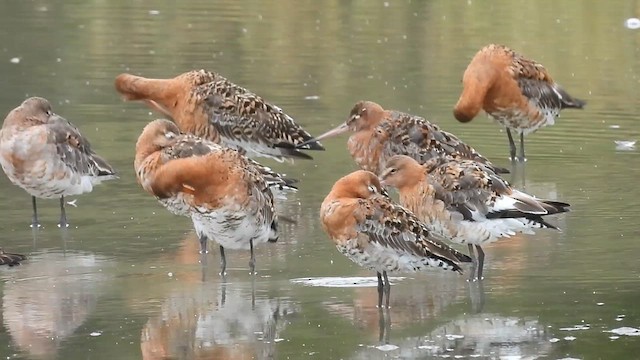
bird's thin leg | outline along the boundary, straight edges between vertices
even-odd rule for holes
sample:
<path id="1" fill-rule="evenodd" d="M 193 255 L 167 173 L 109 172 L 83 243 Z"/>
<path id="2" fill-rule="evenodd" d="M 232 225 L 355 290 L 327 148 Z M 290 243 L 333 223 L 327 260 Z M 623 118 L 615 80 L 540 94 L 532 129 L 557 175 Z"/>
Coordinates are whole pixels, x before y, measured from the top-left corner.
<path id="1" fill-rule="evenodd" d="M 207 262 L 207 255 L 203 253 L 200 253 L 201 273 L 201 282 L 204 283 L 206 282 L 207 272 L 207 267 L 208 269 Z"/>
<path id="2" fill-rule="evenodd" d="M 206 235 L 204 233 L 199 235 L 200 249 L 200 253 L 202 254 L 206 254 L 208 253 L 207 246 L 208 239 Z"/>
<path id="3" fill-rule="evenodd" d="M 390 307 L 390 290 L 391 286 L 386 271 L 383 272 L 384 284 L 384 288 L 386 295 L 386 308 L 389 309 Z"/>
<path id="4" fill-rule="evenodd" d="M 483 281 L 477 281 L 479 282 L 470 283 L 469 288 L 471 304 L 471 308 L 472 312 L 476 314 L 482 312 L 484 306 L 485 300 L 485 296 L 484 292 Z"/>
<path id="5" fill-rule="evenodd" d="M 377 272 L 378 286 L 378 308 L 382 309 L 383 293 L 383 288 L 384 286 L 382 278 L 382 274 L 379 272 Z"/>
<path id="6" fill-rule="evenodd" d="M 510 159 L 513 161 L 517 160 L 516 159 L 516 146 L 511 133 L 510 129 L 507 126 L 506 128 L 506 132 L 508 137 L 510 149 Z"/>
<path id="7" fill-rule="evenodd" d="M 222 307 L 225 305 L 226 301 L 226 291 L 227 285 L 226 276 L 223 275 L 222 277 L 221 290 L 221 299 L 220 306 Z"/>
<path id="8" fill-rule="evenodd" d="M 32 196 L 32 205 L 33 209 L 32 222 L 31 227 L 34 228 L 39 228 L 40 226 L 38 219 L 37 208 L 36 201 L 36 197 L 34 196 Z"/>
<path id="9" fill-rule="evenodd" d="M 477 265 L 477 259 L 475 255 L 474 248 L 473 244 L 468 244 L 469 256 L 470 256 L 472 260 L 472 264 L 470 274 L 468 281 L 470 282 L 474 281 L 476 275 Z"/>
<path id="10" fill-rule="evenodd" d="M 61 211 L 60 220 L 58 226 L 58 227 L 63 228 L 65 228 L 69 226 L 68 222 L 67 221 L 66 212 L 64 204 L 64 196 L 61 196 L 60 201 L 60 213 Z"/>
<path id="11" fill-rule="evenodd" d="M 255 267 L 255 257 L 254 250 L 253 241 L 251 238 L 250 243 L 250 260 L 249 262 L 250 274 L 254 275 L 256 274 Z"/>
<path id="12" fill-rule="evenodd" d="M 220 246 L 221 265 L 221 270 L 220 275 L 224 277 L 226 274 L 226 259 L 225 255 L 224 248 L 221 244 Z"/>
<path id="13" fill-rule="evenodd" d="M 380 328 L 379 341 L 383 344 L 389 344 L 389 336 L 391 324 L 390 311 L 387 307 L 387 309 L 379 309 L 379 319 L 380 317 L 379 324 Z"/>
<path id="14" fill-rule="evenodd" d="M 251 280 L 251 303 L 252 311 L 255 311 L 256 296 L 255 287 L 255 277 L 252 277 Z"/>
<path id="15" fill-rule="evenodd" d="M 483 280 L 483 269 L 485 254 L 482 248 L 478 245 L 476 245 L 476 249 L 478 253 L 478 274 L 477 279 L 479 280 Z"/>
<path id="16" fill-rule="evenodd" d="M 389 309 L 385 309 L 379 308 L 379 342 L 382 344 L 389 344 L 390 319 L 389 314 Z"/>
<path id="17" fill-rule="evenodd" d="M 378 309 L 379 315 L 379 339 L 380 343 L 384 343 L 385 333 L 385 322 L 384 311 L 381 307 Z"/>
<path id="18" fill-rule="evenodd" d="M 520 136 L 520 156 L 519 160 L 522 162 L 526 161 L 524 146 L 524 133 L 521 133 Z"/>

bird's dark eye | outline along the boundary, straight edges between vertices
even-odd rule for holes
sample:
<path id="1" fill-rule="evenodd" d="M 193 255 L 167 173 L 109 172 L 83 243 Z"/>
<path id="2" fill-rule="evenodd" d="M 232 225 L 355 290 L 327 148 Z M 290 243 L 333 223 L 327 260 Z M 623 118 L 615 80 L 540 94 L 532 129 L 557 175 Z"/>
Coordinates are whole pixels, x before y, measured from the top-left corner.
<path id="1" fill-rule="evenodd" d="M 376 187 L 372 185 L 370 185 L 369 184 L 368 189 L 371 193 L 376 193 Z"/>

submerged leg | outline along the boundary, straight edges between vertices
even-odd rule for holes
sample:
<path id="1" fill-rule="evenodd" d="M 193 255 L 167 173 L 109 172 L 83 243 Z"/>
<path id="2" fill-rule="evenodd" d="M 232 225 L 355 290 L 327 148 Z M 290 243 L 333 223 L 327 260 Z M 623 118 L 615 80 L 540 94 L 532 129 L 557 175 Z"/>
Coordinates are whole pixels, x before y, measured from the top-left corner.
<path id="1" fill-rule="evenodd" d="M 483 269 L 485 254 L 482 248 L 478 245 L 476 245 L 476 249 L 478 253 L 478 274 L 477 279 L 479 280 L 483 280 Z"/>
<path id="2" fill-rule="evenodd" d="M 33 206 L 32 222 L 31 227 L 34 228 L 38 228 L 42 225 L 39 224 L 37 212 L 36 197 L 34 196 L 32 196 L 32 208 Z"/>
<path id="3" fill-rule="evenodd" d="M 68 222 L 67 221 L 66 212 L 64 204 L 64 196 L 61 196 L 60 201 L 60 213 L 61 211 L 60 220 L 58 226 L 58 227 L 63 228 L 65 228 L 69 226 Z"/>
<path id="4" fill-rule="evenodd" d="M 512 161 L 516 160 L 516 146 L 511 133 L 510 129 L 507 127 L 506 126 L 506 130 L 509 142 L 510 150 L 510 158 Z"/>
<path id="5" fill-rule="evenodd" d="M 255 311 L 255 304 L 256 300 L 255 291 L 255 277 L 251 277 L 251 307 L 252 311 Z"/>
<path id="6" fill-rule="evenodd" d="M 390 290 L 391 286 L 386 271 L 383 272 L 384 284 L 384 288 L 386 295 L 386 308 L 389 309 L 390 307 Z"/>
<path id="7" fill-rule="evenodd" d="M 469 256 L 470 256 L 472 260 L 472 264 L 470 274 L 468 281 L 471 282 L 475 280 L 476 279 L 477 261 L 474 250 L 474 245 L 472 244 L 468 244 Z"/>
<path id="8" fill-rule="evenodd" d="M 389 344 L 390 318 L 389 309 L 385 309 L 379 308 L 379 342 L 382 344 Z"/>
<path id="9" fill-rule="evenodd" d="M 222 278 L 221 287 L 221 297 L 220 306 L 224 306 L 226 303 L 226 295 L 227 281 L 225 276 L 223 274 Z"/>
<path id="10" fill-rule="evenodd" d="M 471 311 L 476 314 L 482 312 L 484 306 L 485 300 L 485 296 L 483 284 L 483 281 L 479 281 L 469 284 L 469 289 L 471 304 Z"/>
<path id="11" fill-rule="evenodd" d="M 250 274 L 256 274 L 255 269 L 255 257 L 254 250 L 253 241 L 251 238 L 250 243 L 250 260 L 249 262 Z"/>
<path id="12" fill-rule="evenodd" d="M 382 278 L 382 274 L 379 272 L 377 272 L 378 286 L 377 288 L 378 292 L 378 308 L 381 309 L 382 309 L 383 294 L 383 288 L 384 286 Z"/>
<path id="13" fill-rule="evenodd" d="M 520 135 L 520 153 L 519 160 L 522 162 L 526 161 L 524 146 L 524 135 L 522 132 Z"/>
<path id="14" fill-rule="evenodd" d="M 221 270 L 220 275 L 225 276 L 226 274 L 226 260 L 225 255 L 224 248 L 221 244 L 220 246 L 221 265 Z"/>
<path id="15" fill-rule="evenodd" d="M 205 254 L 208 253 L 207 246 L 208 239 L 206 235 L 204 234 L 200 234 L 199 236 L 200 248 L 200 252 L 201 254 Z"/>

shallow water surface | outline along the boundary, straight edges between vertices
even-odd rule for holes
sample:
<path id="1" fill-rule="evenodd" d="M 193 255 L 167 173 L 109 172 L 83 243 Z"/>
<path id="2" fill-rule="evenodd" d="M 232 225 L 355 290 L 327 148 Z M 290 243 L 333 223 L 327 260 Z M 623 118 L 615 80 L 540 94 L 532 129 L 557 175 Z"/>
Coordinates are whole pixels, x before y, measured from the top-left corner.
<path id="1" fill-rule="evenodd" d="M 71 228 L 57 229 L 58 202 L 39 200 L 42 230 L 30 230 L 31 203 L 28 195 L 0 175 L 0 246 L 30 256 L 22 266 L 0 269 L 0 357 L 14 359 L 373 359 L 489 358 L 612 359 L 635 358 L 640 350 L 640 270 L 638 264 L 638 217 L 640 213 L 638 149 L 615 144 L 640 137 L 638 85 L 640 70 L 640 31 L 624 28 L 625 19 L 640 16 L 638 4 L 625 1 L 420 1 L 372 2 L 282 1 L 212 1 L 146 2 L 31 0 L 0 3 L 0 44 L 0 108 L 6 113 L 29 95 L 48 97 L 56 112 L 74 122 L 91 141 L 94 148 L 119 170 L 120 179 L 100 186 L 67 207 Z M 386 107 L 423 115 L 460 137 L 498 164 L 509 167 L 505 132 L 483 116 L 463 125 L 451 117 L 465 66 L 478 48 L 490 42 L 504 43 L 544 64 L 570 93 L 589 102 L 583 111 L 564 111 L 554 127 L 545 128 L 527 138 L 528 163 L 514 166 L 506 179 L 535 196 L 570 202 L 573 211 L 550 220 L 563 231 L 540 231 L 534 236 L 521 235 L 486 247 L 485 281 L 471 284 L 455 274 L 398 274 L 393 280 L 390 311 L 378 312 L 374 274 L 361 269 L 338 253 L 319 226 L 318 207 L 336 179 L 356 168 L 345 149 L 346 137 L 324 141 L 327 151 L 312 154 L 316 160 L 282 164 L 259 160 L 300 180 L 300 191 L 278 202 L 279 210 L 298 224 L 283 224 L 279 242 L 257 247 L 257 277 L 248 275 L 248 252 L 228 251 L 228 276 L 220 278 L 217 250 L 201 258 L 189 219 L 172 216 L 137 186 L 132 167 L 135 140 L 145 123 L 157 117 L 141 104 L 122 102 L 113 89 L 113 78 L 124 71 L 151 77 L 168 77 L 197 67 L 217 71 L 279 105 L 315 135 L 345 120 L 353 104 L 360 99 L 374 100 Z"/>

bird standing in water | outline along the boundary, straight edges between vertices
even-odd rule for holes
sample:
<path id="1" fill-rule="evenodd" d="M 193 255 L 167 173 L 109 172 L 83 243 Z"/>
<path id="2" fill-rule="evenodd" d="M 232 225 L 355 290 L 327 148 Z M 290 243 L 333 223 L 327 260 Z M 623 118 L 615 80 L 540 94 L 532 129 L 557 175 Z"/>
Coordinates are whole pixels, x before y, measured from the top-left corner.
<path id="1" fill-rule="evenodd" d="M 453 112 L 456 119 L 461 122 L 469 122 L 482 110 L 505 127 L 509 141 L 511 160 L 525 161 L 524 136 L 548 125 L 553 125 L 561 110 L 567 108 L 583 109 L 585 102 L 572 97 L 558 84 L 553 80 L 545 68 L 540 64 L 519 54 L 504 45 L 489 44 L 477 52 L 465 70 L 463 77 L 463 89 Z M 520 135 L 520 152 L 516 158 L 516 146 L 511 131 L 513 130 Z"/>
<path id="2" fill-rule="evenodd" d="M 470 255 L 473 260 L 473 268 L 469 280 L 483 279 L 484 252 L 481 246 L 520 233 L 533 233 L 532 229 L 541 228 L 558 229 L 543 219 L 544 216 L 560 213 L 568 211 L 569 204 L 557 201 L 537 199 L 530 195 L 513 188 L 486 165 L 470 160 L 461 160 L 449 158 L 435 158 L 423 165 L 408 156 L 399 155 L 391 158 L 380 176 L 382 185 L 396 188 L 399 192 L 401 204 L 411 211 L 434 232 L 456 243 L 468 245 Z M 474 245 L 477 255 L 474 254 Z"/>
<path id="3" fill-rule="evenodd" d="M 176 124 L 168 120 L 160 119 L 147 124 L 137 140 L 134 166 L 138 181 L 145 191 L 153 195 L 172 213 L 191 217 L 201 245 L 201 252 L 207 252 L 207 240 L 214 240 L 220 245 L 221 257 L 221 274 L 225 275 L 226 265 L 225 248 L 250 250 L 251 256 L 249 264 L 251 273 L 255 273 L 255 263 L 254 246 L 264 242 L 276 242 L 278 238 L 278 219 L 275 212 L 272 186 L 288 187 L 287 181 L 268 169 L 245 157 L 237 151 L 191 135 L 181 134 Z"/>
<path id="4" fill-rule="evenodd" d="M 378 280 L 378 305 L 382 308 L 383 298 L 386 293 L 386 307 L 389 307 L 390 285 L 387 272 L 413 272 L 433 270 L 442 270 L 462 273 L 460 262 L 472 262 L 470 257 L 457 251 L 435 238 L 433 233 L 412 213 L 394 202 L 386 195 L 376 175 L 369 171 L 359 170 L 339 179 L 324 200 L 320 210 L 320 217 L 323 228 L 341 253 L 360 266 L 376 271 Z"/>
<path id="5" fill-rule="evenodd" d="M 64 118 L 54 113 L 50 104 L 45 98 L 31 97 L 10 112 L 5 119 L 0 134 L 0 164 L 11 182 L 27 191 L 32 197 L 33 214 L 31 227 L 40 227 L 36 203 L 36 198 L 48 199 L 59 198 L 61 215 L 58 227 L 68 227 L 64 197 L 92 192 L 94 186 L 104 181 L 117 178 L 115 171 L 106 161 L 92 150 L 88 140 L 82 135 L 76 127 Z"/>

